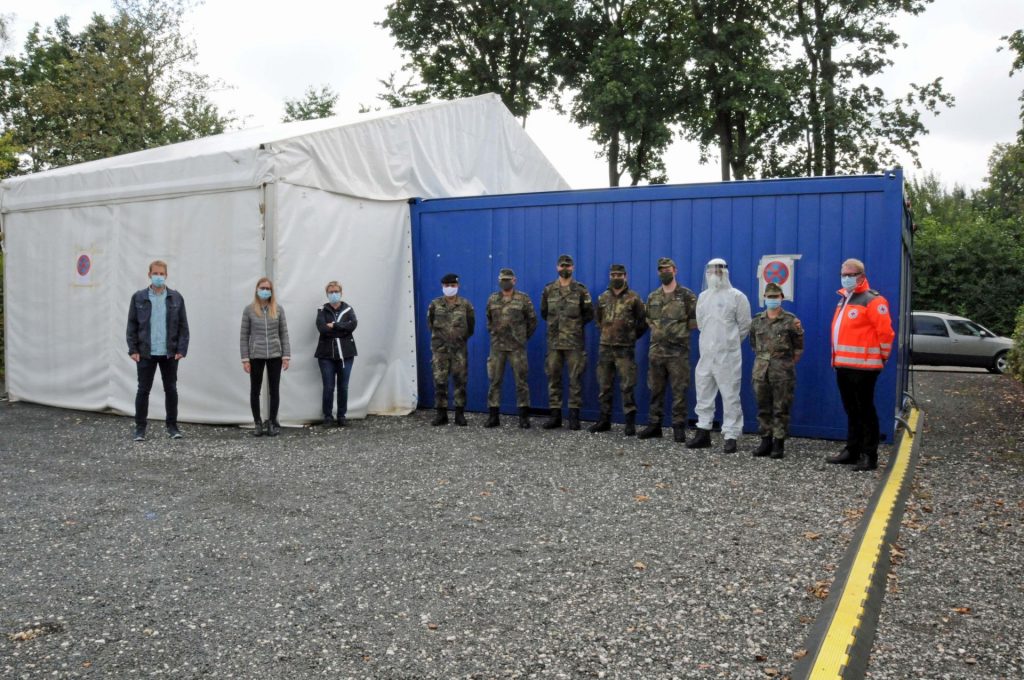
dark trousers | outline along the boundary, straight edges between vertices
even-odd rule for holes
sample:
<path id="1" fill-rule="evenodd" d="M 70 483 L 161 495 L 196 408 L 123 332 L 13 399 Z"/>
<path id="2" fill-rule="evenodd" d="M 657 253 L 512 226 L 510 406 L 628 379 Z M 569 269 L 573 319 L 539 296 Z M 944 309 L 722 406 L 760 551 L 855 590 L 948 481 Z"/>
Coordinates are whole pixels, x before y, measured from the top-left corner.
<path id="1" fill-rule="evenodd" d="M 880 436 L 879 420 L 874 401 L 874 390 L 880 371 L 836 368 L 837 382 L 842 402 L 848 418 L 848 430 L 847 445 L 852 454 L 877 454 Z"/>
<path id="2" fill-rule="evenodd" d="M 318 359 L 323 383 L 322 412 L 325 419 L 330 419 L 336 390 L 337 396 L 337 419 L 345 418 L 347 411 L 348 385 L 354 357 L 344 359 Z"/>
<path id="3" fill-rule="evenodd" d="M 270 405 L 269 418 L 273 423 L 277 421 L 280 399 L 279 389 L 282 366 L 282 357 L 267 359 L 250 359 L 250 403 L 254 421 L 261 421 L 260 397 L 265 367 L 268 378 Z"/>
<path id="4" fill-rule="evenodd" d="M 138 426 L 146 427 L 148 415 L 149 397 L 157 369 L 160 371 L 165 397 L 166 425 L 177 425 L 177 406 L 178 398 L 176 386 L 177 376 L 177 362 L 174 357 L 160 356 L 161 357 L 141 358 L 137 363 L 138 388 L 135 403 L 135 421 Z"/>

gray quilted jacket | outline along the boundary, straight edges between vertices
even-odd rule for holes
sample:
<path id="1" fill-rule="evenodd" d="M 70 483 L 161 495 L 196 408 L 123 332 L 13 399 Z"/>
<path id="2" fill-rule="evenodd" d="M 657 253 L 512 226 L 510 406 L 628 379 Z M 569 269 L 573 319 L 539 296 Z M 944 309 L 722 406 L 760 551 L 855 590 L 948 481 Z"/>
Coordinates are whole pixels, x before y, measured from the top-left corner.
<path id="1" fill-rule="evenodd" d="M 276 319 L 270 317 L 266 312 L 261 316 L 257 316 L 250 303 L 243 310 L 241 323 L 240 342 L 241 360 L 258 359 L 267 359 L 291 356 L 289 337 L 284 309 L 279 303 L 278 308 L 278 315 Z"/>

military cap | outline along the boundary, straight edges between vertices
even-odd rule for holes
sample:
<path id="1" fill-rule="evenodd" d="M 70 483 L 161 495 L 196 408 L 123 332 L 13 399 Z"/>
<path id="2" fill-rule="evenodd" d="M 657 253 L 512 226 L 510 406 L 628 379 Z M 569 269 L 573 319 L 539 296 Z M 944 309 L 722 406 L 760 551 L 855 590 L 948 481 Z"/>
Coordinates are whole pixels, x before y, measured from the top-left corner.
<path id="1" fill-rule="evenodd" d="M 499 279 L 511 279 L 515 278 L 515 272 L 510 268 L 502 268 L 499 272 Z"/>
<path id="2" fill-rule="evenodd" d="M 457 274 L 453 273 L 448 273 L 441 278 L 440 282 L 443 284 L 459 284 L 459 278 Z"/>
<path id="3" fill-rule="evenodd" d="M 765 297 L 771 294 L 785 295 L 782 289 L 778 284 L 773 282 L 770 282 L 765 285 L 764 293 Z"/>
<path id="4" fill-rule="evenodd" d="M 667 257 L 662 257 L 658 259 L 657 266 L 658 268 L 665 267 L 671 267 L 675 268 L 676 265 L 672 259 Z"/>
<path id="5" fill-rule="evenodd" d="M 573 258 L 567 254 L 563 254 L 558 257 L 557 264 L 559 265 L 566 264 L 573 265 L 574 263 Z"/>
<path id="6" fill-rule="evenodd" d="M 626 274 L 626 269 L 625 265 L 621 264 L 612 264 L 609 269 L 609 273 L 619 273 Z"/>

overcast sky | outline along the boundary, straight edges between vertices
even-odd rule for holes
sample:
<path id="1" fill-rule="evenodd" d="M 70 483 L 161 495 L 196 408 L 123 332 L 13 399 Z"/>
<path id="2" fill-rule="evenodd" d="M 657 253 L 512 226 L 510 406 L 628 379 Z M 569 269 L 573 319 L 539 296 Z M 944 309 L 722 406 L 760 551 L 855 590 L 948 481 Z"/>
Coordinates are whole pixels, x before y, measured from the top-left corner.
<path id="1" fill-rule="evenodd" d="M 383 18 L 386 0 L 291 0 L 286 3 L 239 3 L 226 0 L 209 0 L 190 15 L 203 71 L 232 87 L 213 96 L 222 110 L 232 110 L 249 127 L 280 121 L 284 98 L 299 98 L 307 86 L 327 85 L 340 94 L 337 113 L 353 112 L 362 104 L 373 105 L 381 88 L 377 80 L 400 68 L 403 62 L 386 32 L 374 24 Z M 891 97 L 906 92 L 911 82 L 924 83 L 943 75 L 946 89 L 958 99 L 955 108 L 925 122 L 931 133 L 920 141 L 921 172 L 912 168 L 909 157 L 904 163 L 910 173 L 933 171 L 948 185 L 956 183 L 972 188 L 980 186 L 987 171 L 987 159 L 995 143 L 1011 141 L 1020 126 L 1018 97 L 1024 89 L 1024 74 L 1008 77 L 1012 57 L 1007 51 L 997 52 L 1000 37 L 1024 26 L 1024 0 L 936 0 L 922 16 L 902 18 L 895 26 L 908 47 L 891 55 L 896 64 L 877 82 Z M 552 111 L 540 111 L 529 116 L 526 129 L 574 188 L 607 186 L 607 170 L 587 132 Z M 7 52 L 20 52 L 25 33 L 35 21 L 49 27 L 59 14 L 69 14 L 73 29 L 80 29 L 94 12 L 110 14 L 107 0 L 6 0 L 1 12 L 14 15 L 13 40 Z M 695 146 L 676 141 L 666 158 L 670 182 L 716 181 L 719 177 L 717 161 L 701 166 Z"/>

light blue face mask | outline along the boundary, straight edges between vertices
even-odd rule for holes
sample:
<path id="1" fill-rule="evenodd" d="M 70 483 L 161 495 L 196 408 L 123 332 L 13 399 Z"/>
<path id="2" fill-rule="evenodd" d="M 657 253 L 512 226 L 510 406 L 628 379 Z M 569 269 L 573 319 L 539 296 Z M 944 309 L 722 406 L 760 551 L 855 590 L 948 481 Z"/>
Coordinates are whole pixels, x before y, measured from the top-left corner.
<path id="1" fill-rule="evenodd" d="M 857 283 L 857 276 L 841 276 L 841 283 L 842 287 L 848 291 L 852 291 L 856 287 Z"/>
<path id="2" fill-rule="evenodd" d="M 164 286 L 165 282 L 165 276 L 161 275 L 151 275 L 150 278 L 152 286 L 159 288 Z"/>
<path id="3" fill-rule="evenodd" d="M 782 300 L 777 298 L 765 298 L 765 305 L 768 310 L 773 310 L 778 308 L 782 305 Z"/>
<path id="4" fill-rule="evenodd" d="M 262 289 L 258 289 L 257 292 L 258 297 L 262 300 L 269 300 L 272 296 L 272 290 Z"/>
<path id="5" fill-rule="evenodd" d="M 337 304 L 341 302 L 341 294 L 337 292 L 332 292 L 328 294 L 328 299 L 331 304 Z"/>

